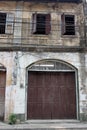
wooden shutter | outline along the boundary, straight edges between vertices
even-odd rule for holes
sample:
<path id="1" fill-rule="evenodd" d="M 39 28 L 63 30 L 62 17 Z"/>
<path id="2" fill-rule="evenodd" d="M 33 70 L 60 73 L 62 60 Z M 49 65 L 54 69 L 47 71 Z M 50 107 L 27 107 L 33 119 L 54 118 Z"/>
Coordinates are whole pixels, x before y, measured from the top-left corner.
<path id="1" fill-rule="evenodd" d="M 37 14 L 36 13 L 32 15 L 32 33 L 35 33 L 36 32 L 37 20 Z"/>
<path id="2" fill-rule="evenodd" d="M 13 29 L 14 19 L 14 15 L 11 13 L 7 13 L 6 20 L 6 24 L 5 33 L 8 34 L 13 34 Z"/>
<path id="3" fill-rule="evenodd" d="M 51 18 L 50 14 L 47 14 L 46 17 L 46 23 L 45 30 L 46 34 L 49 34 L 51 30 Z"/>
<path id="4" fill-rule="evenodd" d="M 61 28 L 62 34 L 65 34 L 66 32 L 66 24 L 65 19 L 65 15 L 64 12 L 61 16 Z"/>

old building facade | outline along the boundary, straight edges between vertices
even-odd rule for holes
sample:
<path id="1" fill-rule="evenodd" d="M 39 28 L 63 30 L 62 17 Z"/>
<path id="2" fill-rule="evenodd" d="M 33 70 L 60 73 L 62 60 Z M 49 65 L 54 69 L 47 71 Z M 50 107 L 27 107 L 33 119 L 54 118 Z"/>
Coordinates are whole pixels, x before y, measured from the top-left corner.
<path id="1" fill-rule="evenodd" d="M 11 113 L 15 113 L 20 120 L 39 119 L 67 119 L 86 120 L 87 118 L 87 65 L 87 57 L 85 25 L 83 2 L 79 0 L 51 0 L 53 1 L 47 0 L 43 1 L 39 0 L 12 0 L 4 1 L 6 0 L 1 0 L 0 3 L 0 65 L 0 119 L 8 120 L 8 118 Z"/>

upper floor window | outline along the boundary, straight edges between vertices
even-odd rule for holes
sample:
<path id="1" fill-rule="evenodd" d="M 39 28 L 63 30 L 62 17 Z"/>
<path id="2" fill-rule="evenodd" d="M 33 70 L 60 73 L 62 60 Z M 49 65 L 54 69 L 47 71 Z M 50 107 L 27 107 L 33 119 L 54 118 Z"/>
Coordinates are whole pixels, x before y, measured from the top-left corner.
<path id="1" fill-rule="evenodd" d="M 14 16 L 12 13 L 0 13 L 0 34 L 12 34 L 13 32 Z"/>
<path id="2" fill-rule="evenodd" d="M 50 33 L 51 28 L 50 21 L 51 19 L 50 14 L 35 14 L 37 13 L 33 14 L 33 18 L 32 19 L 33 25 L 32 30 L 33 34 L 39 34 L 46 35 Z"/>
<path id="3" fill-rule="evenodd" d="M 6 20 L 6 13 L 0 13 L 0 34 L 5 34 L 5 30 Z"/>
<path id="4" fill-rule="evenodd" d="M 62 27 L 62 35 L 75 35 L 75 19 L 74 15 L 67 15 L 63 14 L 61 17 Z"/>

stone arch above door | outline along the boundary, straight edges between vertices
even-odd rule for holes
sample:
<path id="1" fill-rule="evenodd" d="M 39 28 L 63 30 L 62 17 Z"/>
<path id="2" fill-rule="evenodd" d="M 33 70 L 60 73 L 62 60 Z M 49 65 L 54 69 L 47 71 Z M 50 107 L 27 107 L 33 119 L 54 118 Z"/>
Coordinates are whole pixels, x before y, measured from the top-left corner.
<path id="1" fill-rule="evenodd" d="M 77 69 L 72 65 L 64 61 L 60 60 L 48 59 L 50 60 L 45 59 L 47 60 L 41 60 L 36 62 L 32 64 L 28 67 L 28 70 L 33 71 L 76 71 Z"/>
<path id="2" fill-rule="evenodd" d="M 0 71 L 6 71 L 6 67 L 2 64 L 0 62 Z"/>
<path id="3" fill-rule="evenodd" d="M 27 119 L 77 119 L 78 117 L 77 108 L 78 110 L 78 106 L 76 95 L 77 90 L 76 85 L 76 74 L 77 70 L 75 67 L 68 63 L 60 60 L 55 60 L 52 59 L 48 60 L 41 60 L 34 63 L 27 68 L 28 70 L 28 81 L 27 100 Z M 50 101 L 50 105 L 49 103 Z M 69 111 L 70 109 L 70 113 Z M 42 95 L 44 96 L 41 96 Z"/>

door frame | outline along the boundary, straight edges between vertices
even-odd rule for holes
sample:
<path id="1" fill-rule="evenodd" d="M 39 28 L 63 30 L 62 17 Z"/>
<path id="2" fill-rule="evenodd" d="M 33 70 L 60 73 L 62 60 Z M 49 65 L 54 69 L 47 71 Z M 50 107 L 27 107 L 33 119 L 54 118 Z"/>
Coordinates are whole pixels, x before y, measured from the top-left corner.
<path id="1" fill-rule="evenodd" d="M 4 111 L 3 116 L 2 119 L 3 117 L 2 121 L 6 120 L 5 119 L 5 113 L 6 115 L 5 111 L 5 107 L 6 97 L 5 93 L 6 95 L 6 79 L 7 71 L 4 65 L 0 63 L 0 72 L 4 72 L 5 74 L 5 79 L 3 80 L 5 80 L 4 93 L 4 103 L 3 101 L 4 105 Z"/>
<path id="2" fill-rule="evenodd" d="M 78 81 L 78 69 L 74 66 L 73 65 L 61 60 L 51 59 L 43 59 L 45 60 L 40 60 L 29 65 L 26 69 L 26 86 L 25 90 L 26 88 L 25 93 L 25 103 L 26 101 L 25 110 L 25 120 L 29 120 L 27 118 L 27 90 L 29 86 L 28 85 L 28 75 L 29 71 L 32 71 L 31 67 L 32 69 L 32 66 L 39 64 L 37 63 L 43 63 L 49 61 L 61 63 L 66 65 L 72 68 L 72 70 L 53 70 L 55 71 L 51 70 L 50 69 L 51 73 L 52 71 L 55 72 L 65 72 L 65 73 L 69 72 L 73 73 L 71 72 L 75 72 L 75 82 L 76 86 L 75 84 L 76 92 L 76 111 L 77 119 L 75 120 L 79 120 L 80 119 L 79 114 L 79 88 L 78 84 L 79 86 Z M 37 71 L 42 71 L 45 72 L 43 70 L 34 70 Z M 44 70 L 46 71 L 50 72 L 48 71 L 50 70 Z"/>

